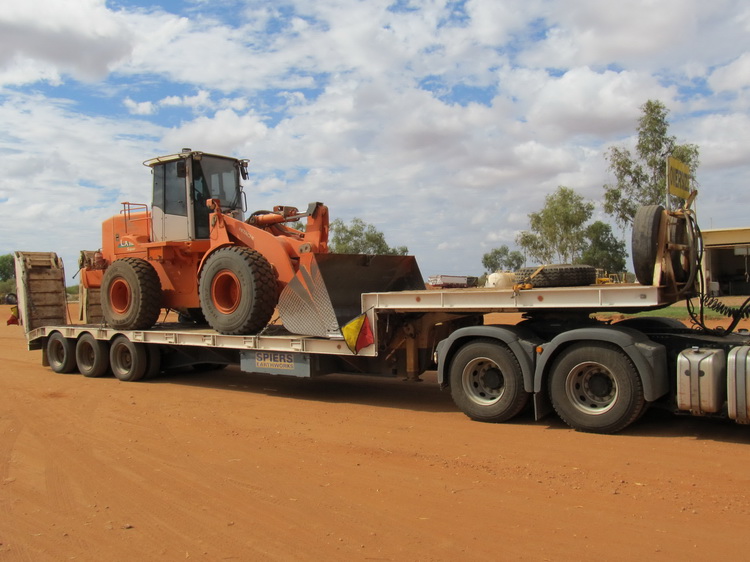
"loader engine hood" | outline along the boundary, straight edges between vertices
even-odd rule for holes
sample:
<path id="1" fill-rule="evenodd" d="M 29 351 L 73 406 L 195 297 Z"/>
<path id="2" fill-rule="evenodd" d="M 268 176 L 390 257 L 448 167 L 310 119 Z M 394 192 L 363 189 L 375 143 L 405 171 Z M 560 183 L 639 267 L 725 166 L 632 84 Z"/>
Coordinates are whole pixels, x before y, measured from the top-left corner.
<path id="1" fill-rule="evenodd" d="M 281 293 L 278 306 L 281 319 L 285 328 L 294 334 L 324 337 L 341 336 L 341 327 L 361 313 L 361 294 L 366 293 L 425 289 L 425 285 L 415 258 L 411 256 L 347 254 L 309 254 L 301 255 L 300 267 L 295 277 L 286 286 Z"/>

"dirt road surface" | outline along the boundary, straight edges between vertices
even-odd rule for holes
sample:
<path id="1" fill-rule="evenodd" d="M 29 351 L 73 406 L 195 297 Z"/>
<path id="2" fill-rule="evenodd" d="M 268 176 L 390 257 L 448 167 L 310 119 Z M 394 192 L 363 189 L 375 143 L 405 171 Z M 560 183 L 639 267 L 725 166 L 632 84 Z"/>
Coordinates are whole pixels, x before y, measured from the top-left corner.
<path id="1" fill-rule="evenodd" d="M 41 351 L 28 351 L 21 327 L 4 325 L 9 307 L 0 307 L 0 542 L 1 561 L 250 560 L 747 560 L 750 543 L 750 427 L 719 421 L 674 416 L 652 410 L 622 434 L 605 436 L 574 432 L 552 416 L 536 423 L 529 411 L 511 423 L 499 425 L 470 422 L 428 375 L 422 384 L 389 379 L 330 376 L 308 381 L 243 374 L 236 370 L 174 374 L 140 384 L 56 374 L 40 365 Z"/>

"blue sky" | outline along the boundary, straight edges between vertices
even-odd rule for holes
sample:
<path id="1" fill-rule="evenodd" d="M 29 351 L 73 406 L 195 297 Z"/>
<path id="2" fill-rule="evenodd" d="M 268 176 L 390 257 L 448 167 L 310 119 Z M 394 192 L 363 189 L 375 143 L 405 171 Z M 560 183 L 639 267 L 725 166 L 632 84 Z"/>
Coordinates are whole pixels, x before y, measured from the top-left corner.
<path id="1" fill-rule="evenodd" d="M 143 160 L 189 147 L 251 159 L 251 179 L 244 184 L 250 211 L 282 204 L 303 208 L 311 201 L 325 201 L 333 218 L 360 218 L 382 230 L 391 245 L 407 245 L 425 274 L 482 274 L 481 255 L 504 243 L 513 248 L 517 232 L 528 228 L 528 218 L 560 184 L 597 203 L 597 218 L 608 220 L 601 212 L 602 185 L 612 180 L 604 155 L 611 145 L 632 147 L 640 106 L 649 99 L 661 100 L 670 109 L 671 135 L 700 147 L 698 213 L 703 229 L 748 226 L 746 191 L 750 168 L 750 4 L 741 0 L 635 0 L 616 4 L 594 0 L 297 0 L 287 1 L 197 0 L 179 1 L 28 0 L 0 11 L 0 155 L 4 162 L 0 191 L 0 254 L 22 249 L 58 251 L 66 261 L 69 278 L 74 274 L 79 250 L 100 247 L 100 221 L 119 211 L 119 201 L 148 202 L 151 178 Z"/>

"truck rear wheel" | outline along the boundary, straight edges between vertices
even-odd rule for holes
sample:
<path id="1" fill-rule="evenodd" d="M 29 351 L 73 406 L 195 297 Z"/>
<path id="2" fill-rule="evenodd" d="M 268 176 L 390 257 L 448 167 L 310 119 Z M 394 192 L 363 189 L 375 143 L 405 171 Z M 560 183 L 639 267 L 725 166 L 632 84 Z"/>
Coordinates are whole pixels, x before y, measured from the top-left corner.
<path id="1" fill-rule="evenodd" d="M 250 248 L 235 246 L 229 246 L 216 251 L 207 260 L 200 275 L 199 290 L 201 308 L 207 321 L 212 328 L 223 334 L 247 334 L 256 333 L 265 327 L 271 318 L 278 299 L 275 275 L 268 261 L 258 252 Z"/>
<path id="2" fill-rule="evenodd" d="M 104 375 L 109 369 L 109 347 L 107 342 L 98 340 L 88 333 L 84 333 L 77 341 L 75 351 L 75 357 L 77 366 L 80 373 L 87 377 L 99 377 Z"/>
<path id="3" fill-rule="evenodd" d="M 576 344 L 562 352 L 552 366 L 549 381 L 549 395 L 554 408 L 562 420 L 575 430 L 598 433 L 615 433 L 625 428 L 639 417 L 645 406 L 642 382 L 631 360 L 618 347 L 605 343 L 590 344 Z"/>
<path id="4" fill-rule="evenodd" d="M 55 372 L 65 374 L 74 372 L 76 367 L 75 344 L 73 340 L 65 337 L 59 332 L 53 332 L 48 338 L 46 350 L 47 356 L 47 360 L 51 369 Z"/>
<path id="5" fill-rule="evenodd" d="M 458 408 L 473 420 L 494 423 L 508 421 L 522 411 L 528 401 L 529 395 L 525 390 L 521 368 L 516 358 L 508 348 L 491 340 L 482 340 L 470 343 L 460 348 L 451 362 L 450 373 L 451 396 Z"/>
<path id="6" fill-rule="evenodd" d="M 123 258 L 115 261 L 108 267 L 103 276 L 101 291 L 101 299 L 102 311 L 105 321 L 114 328 L 120 330 L 139 330 L 151 328 L 157 322 L 161 309 L 161 287 L 158 275 L 152 265 L 145 260 L 138 258 Z"/>
<path id="7" fill-rule="evenodd" d="M 148 362 L 148 355 L 145 344 L 132 342 L 127 337 L 120 335 L 113 340 L 110 347 L 110 362 L 113 374 L 121 381 L 130 382 L 141 380 L 146 373 Z"/>

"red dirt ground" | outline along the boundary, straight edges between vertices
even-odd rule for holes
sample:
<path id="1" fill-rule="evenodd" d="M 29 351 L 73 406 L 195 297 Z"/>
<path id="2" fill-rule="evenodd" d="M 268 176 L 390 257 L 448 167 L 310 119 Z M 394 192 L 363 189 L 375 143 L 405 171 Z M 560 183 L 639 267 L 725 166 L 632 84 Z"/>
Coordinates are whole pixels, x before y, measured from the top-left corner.
<path id="1" fill-rule="evenodd" d="M 535 423 L 529 411 L 513 422 L 499 425 L 472 422 L 456 410 L 448 394 L 440 391 L 431 375 L 421 384 L 367 377 L 335 376 L 302 380 L 243 374 L 237 370 L 174 374 L 140 384 L 56 374 L 40 365 L 41 351 L 28 351 L 21 327 L 1 325 L 0 336 L 0 561 L 114 560 L 623 560 L 746 560 L 750 543 L 750 428 L 723 421 L 672 416 L 654 409 L 620 435 L 606 436 L 574 432 L 552 416 Z M 10 307 L 0 307 L 3 321 Z"/>

